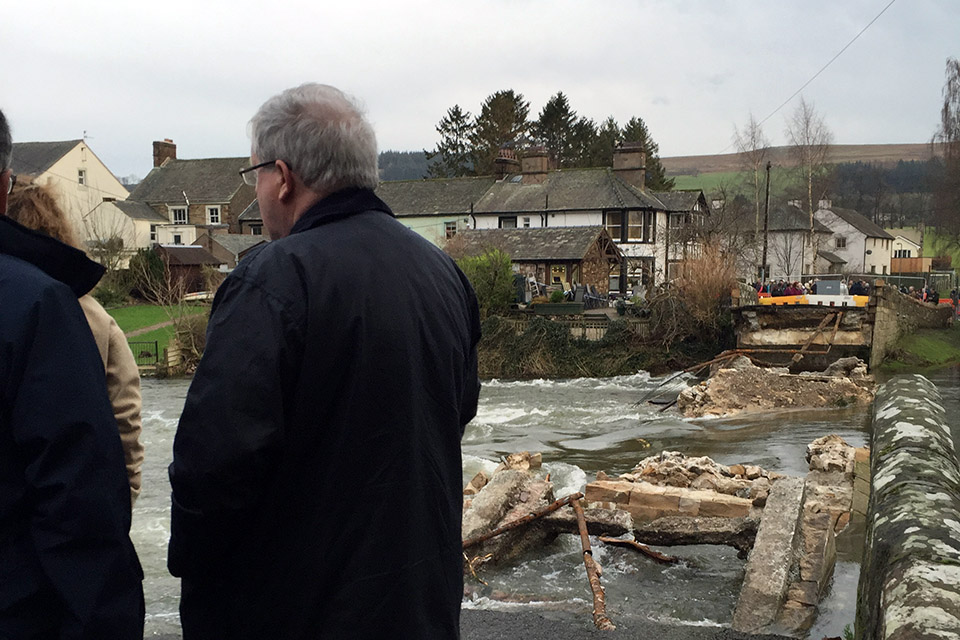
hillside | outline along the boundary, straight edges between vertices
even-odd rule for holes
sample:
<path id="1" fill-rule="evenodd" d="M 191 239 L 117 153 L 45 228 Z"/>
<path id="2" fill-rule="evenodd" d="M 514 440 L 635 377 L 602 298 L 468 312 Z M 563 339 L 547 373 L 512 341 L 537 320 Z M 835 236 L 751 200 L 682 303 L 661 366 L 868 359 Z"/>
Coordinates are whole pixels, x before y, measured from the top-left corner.
<path id="1" fill-rule="evenodd" d="M 892 165 L 899 161 L 926 161 L 932 156 L 931 146 L 926 143 L 915 144 L 832 145 L 831 150 L 830 161 L 834 163 L 860 162 Z M 716 173 L 735 172 L 741 170 L 740 156 L 735 153 L 711 155 L 660 157 L 668 176 L 696 175 L 700 173 Z M 770 159 L 774 164 L 782 166 L 793 166 L 787 147 L 772 147 Z"/>

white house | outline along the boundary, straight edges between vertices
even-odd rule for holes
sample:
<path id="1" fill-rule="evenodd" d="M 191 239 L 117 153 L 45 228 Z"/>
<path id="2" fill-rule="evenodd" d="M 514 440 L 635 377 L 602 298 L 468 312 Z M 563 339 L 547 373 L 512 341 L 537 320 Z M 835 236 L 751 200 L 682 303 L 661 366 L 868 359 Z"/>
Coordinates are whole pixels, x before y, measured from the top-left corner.
<path id="1" fill-rule="evenodd" d="M 828 228 L 832 234 L 827 245 L 820 248 L 845 260 L 846 265 L 844 271 L 848 273 L 885 275 L 889 273 L 893 249 L 894 237 L 873 222 L 853 210 L 834 207 L 827 201 L 822 201 L 819 208 L 814 214 L 816 220 Z"/>
<path id="2" fill-rule="evenodd" d="M 70 140 L 49 142 L 20 142 L 13 145 L 12 169 L 20 181 L 46 185 L 52 189 L 61 207 L 68 216 L 76 230 L 87 243 L 105 240 L 99 233 L 107 225 L 96 222 L 104 203 L 125 200 L 129 192 L 88 146 L 84 140 Z"/>

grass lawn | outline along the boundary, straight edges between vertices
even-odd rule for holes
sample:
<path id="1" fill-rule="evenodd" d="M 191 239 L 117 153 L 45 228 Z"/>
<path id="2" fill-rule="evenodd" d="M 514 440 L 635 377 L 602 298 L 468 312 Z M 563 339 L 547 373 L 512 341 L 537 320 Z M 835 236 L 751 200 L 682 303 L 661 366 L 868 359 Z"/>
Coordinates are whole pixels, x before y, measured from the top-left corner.
<path id="1" fill-rule="evenodd" d="M 127 339 L 130 342 L 157 342 L 157 353 L 162 356 L 163 350 L 167 348 L 170 340 L 173 336 L 174 330 L 173 324 L 165 327 L 146 333 L 133 337 Z"/>
<path id="2" fill-rule="evenodd" d="M 123 332 L 127 332 L 165 322 L 170 320 L 168 313 L 161 305 L 134 305 L 107 310 L 109 314 L 113 317 Z M 209 306 L 203 305 L 184 307 L 188 313 L 205 313 L 209 311 Z M 138 335 L 136 339 L 142 339 Z"/>
<path id="3" fill-rule="evenodd" d="M 956 325 L 947 329 L 921 329 L 904 336 L 897 345 L 897 351 L 882 365 L 883 369 L 896 372 L 930 368 L 960 363 L 960 325 Z"/>

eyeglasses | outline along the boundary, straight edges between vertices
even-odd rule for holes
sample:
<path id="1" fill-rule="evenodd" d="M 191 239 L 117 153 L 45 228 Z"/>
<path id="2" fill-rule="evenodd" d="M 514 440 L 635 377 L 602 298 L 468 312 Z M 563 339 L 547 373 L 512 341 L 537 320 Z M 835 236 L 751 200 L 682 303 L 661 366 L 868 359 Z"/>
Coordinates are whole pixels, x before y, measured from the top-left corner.
<path id="1" fill-rule="evenodd" d="M 11 171 L 9 175 L 9 181 L 7 189 L 7 193 L 9 196 L 12 192 L 16 183 L 17 176 Z"/>
<path id="2" fill-rule="evenodd" d="M 263 162 L 253 166 L 240 170 L 239 173 L 245 184 L 252 186 L 256 186 L 257 182 L 257 175 L 256 170 L 265 167 L 275 164 L 276 160 L 270 160 L 272 161 Z"/>

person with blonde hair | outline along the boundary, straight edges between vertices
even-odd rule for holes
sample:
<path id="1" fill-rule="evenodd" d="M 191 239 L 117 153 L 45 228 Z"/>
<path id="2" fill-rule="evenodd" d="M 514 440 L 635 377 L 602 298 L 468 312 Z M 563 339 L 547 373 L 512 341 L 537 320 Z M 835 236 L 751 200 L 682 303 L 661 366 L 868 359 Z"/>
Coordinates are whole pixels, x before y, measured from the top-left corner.
<path id="1" fill-rule="evenodd" d="M 140 441 L 141 425 L 141 397 L 138 367 L 124 335 L 115 321 L 89 293 L 79 297 L 79 303 L 93 334 L 105 370 L 108 393 L 121 438 L 130 490 L 131 507 L 141 492 L 141 471 L 144 458 L 144 449 Z M 72 226 L 48 187 L 35 184 L 15 187 L 9 197 L 8 216 L 24 226 L 46 234 L 68 245 L 81 249 Z"/>

